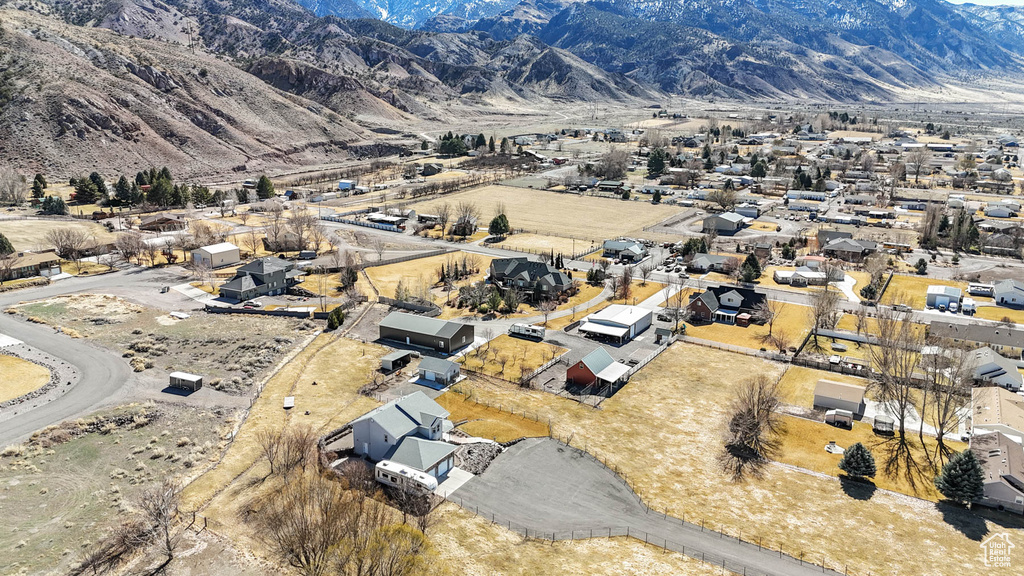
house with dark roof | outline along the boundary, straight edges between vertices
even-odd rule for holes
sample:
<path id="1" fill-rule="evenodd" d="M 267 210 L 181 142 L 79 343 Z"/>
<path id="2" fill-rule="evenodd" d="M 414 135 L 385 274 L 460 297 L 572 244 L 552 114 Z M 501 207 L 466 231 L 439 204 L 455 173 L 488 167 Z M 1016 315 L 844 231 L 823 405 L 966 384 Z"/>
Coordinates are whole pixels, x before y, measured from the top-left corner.
<path id="1" fill-rule="evenodd" d="M 605 349 L 599 347 L 568 368 L 566 374 L 566 383 L 580 387 L 585 387 L 594 385 L 601 386 L 613 386 L 624 381 L 628 375 L 629 366 L 614 360 Z"/>
<path id="2" fill-rule="evenodd" d="M 977 324 L 961 324 L 946 322 L 933 321 L 929 324 L 928 333 L 930 337 L 949 339 L 956 343 L 965 343 L 977 346 L 987 346 L 1003 356 L 1012 359 L 1024 359 L 1024 330 L 1006 327 L 1001 325 L 997 326 Z"/>
<path id="3" fill-rule="evenodd" d="M 187 227 L 187 221 L 182 215 L 169 213 L 160 213 L 144 216 L 140 220 L 139 229 L 143 231 L 161 232 L 183 230 Z"/>
<path id="4" fill-rule="evenodd" d="M 817 233 L 817 238 L 819 246 L 825 246 L 834 241 L 840 239 L 852 239 L 853 236 L 851 232 L 847 232 L 838 230 L 826 229 L 820 229 Z"/>
<path id="5" fill-rule="evenodd" d="M 838 238 L 828 243 L 822 248 L 822 252 L 826 257 L 837 258 L 844 261 L 851 262 L 862 262 L 866 256 L 877 251 L 877 243 L 866 240 L 858 240 L 850 238 Z"/>
<path id="6" fill-rule="evenodd" d="M 389 340 L 430 349 L 449 354 L 473 343 L 475 336 L 473 325 L 427 317 L 403 312 L 392 312 L 382 320 L 379 326 L 379 337 L 383 340 Z"/>
<path id="7" fill-rule="evenodd" d="M 1024 449 L 1021 445 L 999 432 L 975 435 L 971 439 L 970 449 L 982 468 L 984 486 L 982 499 L 976 503 L 1001 510 L 1008 510 L 1020 514 L 1024 513 Z"/>
<path id="8" fill-rule="evenodd" d="M 296 270 L 293 263 L 276 257 L 265 257 L 253 261 L 237 269 L 234 278 L 219 288 L 219 292 L 222 297 L 242 301 L 265 295 L 277 295 L 285 293 L 289 287 L 293 286 L 303 274 L 301 270 Z"/>
<path id="9" fill-rule="evenodd" d="M 447 420 L 449 412 L 421 392 L 415 392 L 378 408 L 351 422 L 354 453 L 375 462 L 390 461 L 438 477 L 443 477 L 453 468 L 455 446 L 441 441 L 445 432 L 453 428 L 451 422 Z"/>
<path id="10" fill-rule="evenodd" d="M 525 257 L 495 259 L 491 262 L 489 273 L 491 281 L 496 285 L 502 288 L 514 288 L 518 290 L 531 300 L 547 300 L 554 299 L 572 288 L 572 281 L 565 273 L 547 263 L 532 261 Z"/>
<path id="11" fill-rule="evenodd" d="M 765 294 L 756 292 L 751 289 L 727 285 L 713 287 L 700 294 L 692 295 L 687 307 L 693 320 L 705 322 L 719 322 L 744 326 L 749 325 L 758 308 L 767 298 Z"/>

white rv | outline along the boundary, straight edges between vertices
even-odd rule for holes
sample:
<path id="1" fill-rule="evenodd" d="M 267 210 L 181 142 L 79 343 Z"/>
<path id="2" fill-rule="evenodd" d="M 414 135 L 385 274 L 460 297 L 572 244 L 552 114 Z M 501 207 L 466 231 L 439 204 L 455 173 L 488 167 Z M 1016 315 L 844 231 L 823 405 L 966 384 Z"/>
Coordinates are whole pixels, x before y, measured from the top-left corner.
<path id="1" fill-rule="evenodd" d="M 422 493 L 433 492 L 438 486 L 437 479 L 430 475 L 388 460 L 383 460 L 375 465 L 375 479 L 380 483 L 407 491 L 413 491 Z"/>

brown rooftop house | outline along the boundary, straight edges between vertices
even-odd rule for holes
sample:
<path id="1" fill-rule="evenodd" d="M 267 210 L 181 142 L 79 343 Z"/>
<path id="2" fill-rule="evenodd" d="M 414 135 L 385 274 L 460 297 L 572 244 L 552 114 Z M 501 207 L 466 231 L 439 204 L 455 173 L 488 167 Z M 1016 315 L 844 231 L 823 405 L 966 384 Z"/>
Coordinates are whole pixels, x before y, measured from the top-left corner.
<path id="1" fill-rule="evenodd" d="M 991 432 L 999 432 L 1019 443 L 1024 442 L 1024 398 L 1003 388 L 995 386 L 973 388 L 970 416 L 970 425 L 971 433 L 975 435 Z"/>
<path id="2" fill-rule="evenodd" d="M 995 432 L 973 436 L 970 448 L 983 469 L 984 485 L 983 498 L 976 503 L 986 506 L 1003 510 L 1008 510 L 1018 514 L 1024 514 L 1024 448 L 1002 433 Z"/>
<path id="3" fill-rule="evenodd" d="M 998 326 L 975 324 L 959 324 L 948 322 L 931 321 L 929 325 L 928 332 L 929 336 L 950 339 L 957 343 L 962 342 L 978 346 L 987 346 L 1001 355 L 1015 360 L 1024 358 L 1024 330 L 998 325 Z"/>
<path id="4" fill-rule="evenodd" d="M 14 252 L 5 257 L 0 257 L 0 281 L 4 281 L 37 276 L 49 277 L 61 273 L 60 257 L 52 250 L 36 253 L 28 252 Z"/>
<path id="5" fill-rule="evenodd" d="M 815 408 L 823 408 L 827 410 L 835 409 L 848 411 L 855 415 L 862 415 L 865 407 L 864 398 L 865 389 L 860 386 L 824 379 L 820 379 L 815 387 L 813 404 Z"/>
<path id="6" fill-rule="evenodd" d="M 861 262 L 868 255 L 877 251 L 877 245 L 875 242 L 866 240 L 857 240 L 849 238 L 839 238 L 831 241 L 823 247 L 822 251 L 825 256 L 838 259 L 849 262 Z"/>
<path id="7" fill-rule="evenodd" d="M 160 232 L 182 230 L 187 227 L 187 222 L 182 215 L 167 213 L 160 213 L 141 217 L 139 229 L 143 231 L 149 231 Z"/>

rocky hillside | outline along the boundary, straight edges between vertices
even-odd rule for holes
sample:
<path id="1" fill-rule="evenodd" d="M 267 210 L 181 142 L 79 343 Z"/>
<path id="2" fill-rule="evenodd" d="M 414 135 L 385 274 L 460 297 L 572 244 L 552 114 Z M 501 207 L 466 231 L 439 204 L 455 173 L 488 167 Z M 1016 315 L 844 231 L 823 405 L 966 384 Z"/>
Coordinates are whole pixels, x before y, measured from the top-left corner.
<path id="1" fill-rule="evenodd" d="M 108 173 L 131 172 L 154 165 L 170 165 L 178 175 L 189 176 L 258 171 L 270 167 L 322 163 L 343 157 L 348 143 L 364 139 L 364 131 L 352 122 L 311 101 L 275 90 L 249 73 L 198 50 L 194 55 L 183 45 L 129 37 L 101 28 L 71 26 L 29 11 L 0 9 L 0 95 L 0 156 L 26 172 L 40 171 L 50 175 L 70 176 L 91 168 Z"/>
<path id="2" fill-rule="evenodd" d="M 956 7 L 959 13 L 973 24 L 987 32 L 989 36 L 998 40 L 1005 47 L 1019 50 L 1024 49 L 1024 6 L 987 6 L 972 4 L 963 4 Z"/>

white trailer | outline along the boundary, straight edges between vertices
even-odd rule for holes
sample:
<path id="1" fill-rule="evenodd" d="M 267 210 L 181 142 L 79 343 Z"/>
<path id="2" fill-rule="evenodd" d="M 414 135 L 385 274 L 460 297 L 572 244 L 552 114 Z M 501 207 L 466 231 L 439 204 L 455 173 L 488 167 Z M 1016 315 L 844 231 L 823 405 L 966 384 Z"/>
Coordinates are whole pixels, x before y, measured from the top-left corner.
<path id="1" fill-rule="evenodd" d="M 437 479 L 430 475 L 388 460 L 384 460 L 375 465 L 375 479 L 380 483 L 397 488 L 407 492 L 429 493 L 435 491 L 438 485 Z"/>
<path id="2" fill-rule="evenodd" d="M 202 376 L 181 372 L 172 372 L 169 377 L 169 383 L 170 387 L 194 392 L 202 388 Z"/>
<path id="3" fill-rule="evenodd" d="M 533 338 L 542 340 L 545 336 L 545 328 L 538 326 L 520 323 L 515 323 L 509 329 L 509 335 L 518 336 L 526 338 Z"/>

